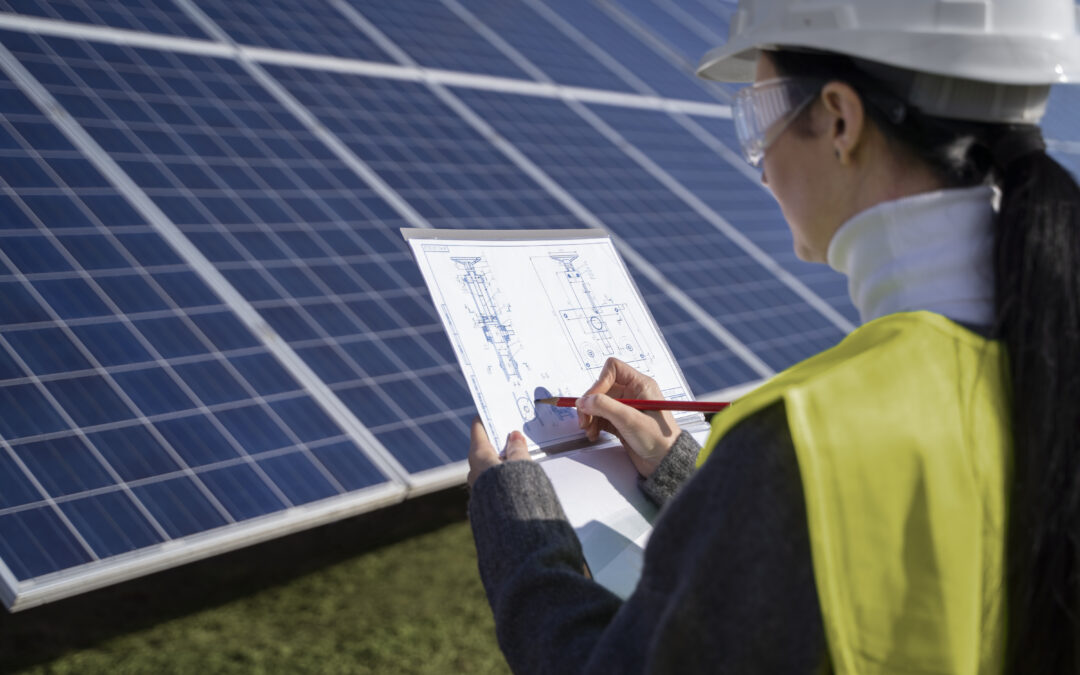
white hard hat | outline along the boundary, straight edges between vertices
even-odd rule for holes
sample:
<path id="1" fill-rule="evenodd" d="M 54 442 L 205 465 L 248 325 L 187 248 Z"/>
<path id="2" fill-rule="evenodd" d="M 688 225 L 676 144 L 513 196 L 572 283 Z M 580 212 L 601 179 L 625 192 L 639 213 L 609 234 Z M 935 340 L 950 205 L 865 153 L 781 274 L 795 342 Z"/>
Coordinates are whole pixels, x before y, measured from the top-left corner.
<path id="1" fill-rule="evenodd" d="M 984 121 L 1035 122 L 1041 117 L 1051 84 L 1080 81 L 1080 35 L 1077 31 L 1079 10 L 1073 0 L 741 0 L 732 18 L 728 43 L 709 51 L 700 62 L 697 74 L 708 79 L 737 82 L 754 80 L 755 61 L 760 50 L 788 48 L 828 51 L 910 72 L 908 92 L 899 92 L 931 114 Z"/>

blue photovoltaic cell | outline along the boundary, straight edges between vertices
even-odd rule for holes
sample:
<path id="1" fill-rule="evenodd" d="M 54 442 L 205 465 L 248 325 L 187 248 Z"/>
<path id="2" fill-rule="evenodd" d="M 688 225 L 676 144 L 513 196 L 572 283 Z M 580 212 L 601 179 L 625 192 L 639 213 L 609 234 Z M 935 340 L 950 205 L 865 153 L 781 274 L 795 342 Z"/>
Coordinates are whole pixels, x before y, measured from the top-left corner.
<path id="1" fill-rule="evenodd" d="M 360 77 L 273 67 L 272 72 L 308 109 L 383 177 L 398 177 L 398 192 L 434 224 L 455 227 L 551 227 L 580 225 L 545 193 L 419 86 L 385 83 Z M 364 410 L 376 426 L 390 426 L 394 412 L 366 387 L 337 386 L 341 370 L 338 358 L 325 349 L 318 356 L 308 351 L 313 368 L 334 385 L 350 408 Z M 752 379 L 753 375 L 744 365 L 727 363 L 727 369 L 708 380 L 698 377 L 696 391 L 705 392 Z M 367 319 L 369 328 L 394 328 L 395 321 L 368 299 L 363 307 L 356 307 Z M 438 363 L 422 360 L 429 352 L 391 343 L 412 369 L 429 369 Z M 422 396 L 402 397 L 392 391 L 391 398 L 415 402 L 414 414 L 427 416 L 433 413 Z M 712 337 L 696 345 L 716 348 L 716 362 L 727 362 L 733 357 Z M 368 368 L 387 368 L 385 362 L 353 353 L 353 358 Z M 308 310 L 319 319 L 321 304 L 309 305 Z M 443 385 L 432 382 L 428 380 L 434 391 L 448 391 Z M 394 110 L 410 110 L 410 115 L 393 115 Z M 676 357 L 690 356 L 689 350 L 680 350 Z M 468 396 L 459 383 L 460 395 L 463 400 Z M 659 293 L 652 298 L 662 303 Z M 319 320 L 326 327 L 330 319 Z"/>
<path id="2" fill-rule="evenodd" d="M 731 352 L 722 342 L 677 304 L 663 291 L 642 275 L 635 274 L 634 279 L 655 320 L 695 395 L 701 397 L 721 389 L 760 379 L 761 375 L 752 370 L 743 360 Z"/>
<path id="3" fill-rule="evenodd" d="M 0 510 L 0 558 L 18 580 L 28 579 L 89 562 L 93 559 L 88 546 L 72 535 L 72 531 L 55 507 L 42 506 L 15 510 Z"/>
<path id="4" fill-rule="evenodd" d="M 528 75 L 461 19 L 439 0 L 349 0 L 355 9 L 382 32 L 395 44 L 423 66 L 521 79 L 532 79 Z"/>
<path id="5" fill-rule="evenodd" d="M 782 369 L 837 343 L 843 333 L 676 196 L 561 102 L 460 90 L 462 98 L 638 252 L 774 369 Z M 742 176 L 732 185 L 753 187 Z"/>
<path id="6" fill-rule="evenodd" d="M 56 0 L 0 0 L 0 11 L 37 16 L 74 22 L 109 26 L 117 28 L 206 39 L 206 35 L 183 10 L 171 0 Z"/>
<path id="7" fill-rule="evenodd" d="M 262 514 L 388 481 L 357 447 L 318 407 L 193 271 L 187 267 L 94 168 L 5 77 L 0 79 L 0 196 L 5 217 L 0 229 L 0 410 L 0 556 L 19 581 L 132 551 Z M 64 59 L 51 60 L 39 51 L 37 65 L 58 65 L 47 73 L 54 84 L 61 76 L 73 83 L 89 71 L 74 61 L 61 66 L 76 50 L 67 42 Z M 37 38 L 4 33 L 4 43 L 17 51 L 38 50 Z M 339 483 L 315 453 L 324 445 L 346 474 Z M 262 462 L 305 468 L 294 486 L 287 471 L 266 472 Z M 224 482 L 221 472 L 245 472 L 246 482 Z M 319 421 L 318 434 L 298 410 Z M 316 491 L 313 469 L 326 480 Z M 212 372 L 215 382 L 190 382 Z M 235 492 L 242 487 L 257 492 L 253 497 Z M 253 360 L 258 360 L 258 377 L 250 375 Z M 244 504 L 233 513 L 225 502 Z M 258 381 L 269 376 L 272 387 Z"/>
<path id="8" fill-rule="evenodd" d="M 238 44 L 275 48 L 292 51 L 374 61 L 390 61 L 389 57 L 324 0 L 198 0 L 197 5 Z"/>
<path id="9" fill-rule="evenodd" d="M 859 320 L 849 297 L 846 278 L 825 265 L 802 262 L 795 256 L 791 233 L 775 200 L 763 186 L 753 184 L 722 157 L 665 113 L 607 106 L 592 106 L 592 110 L 608 124 L 757 245 L 771 257 L 854 323 Z M 723 141 L 729 148 L 737 146 L 731 121 L 708 118 L 695 121 L 715 132 L 723 132 Z"/>
<path id="10" fill-rule="evenodd" d="M 406 225 L 371 189 L 232 61 L 125 48 L 122 62 L 101 59 L 97 45 L 58 39 L 38 39 L 15 47 L 31 72 L 43 71 L 46 85 L 113 157 L 318 374 L 337 373 L 332 386 L 357 415 L 411 472 L 464 459 L 472 403 L 464 386 L 438 393 L 425 382 L 426 376 L 462 376 L 398 227 Z M 578 224 L 422 87 L 370 79 L 361 90 L 349 92 L 344 81 L 329 80 L 334 98 L 321 100 L 342 118 L 325 120 L 334 130 L 363 129 L 385 175 L 426 215 L 460 226 L 557 226 Z M 130 279 L 108 284 L 110 299 L 146 316 L 132 321 L 163 357 L 180 361 L 178 375 L 183 382 L 198 376 L 190 364 L 204 348 L 199 335 L 219 349 L 247 350 L 252 348 L 198 289 L 167 276 L 157 285 L 174 288 L 193 325 L 163 315 L 159 297 L 134 289 Z M 267 356 L 236 356 L 228 365 L 263 397 L 283 396 L 298 386 Z M 253 411 L 228 410 L 217 416 L 229 432 L 262 452 L 293 442 L 259 422 Z M 232 377 L 211 389 L 207 384 L 190 386 L 224 405 L 238 393 Z M 424 441 L 403 449 L 384 433 L 408 426 Z M 456 437 L 435 436 L 424 429 L 444 420 L 453 420 Z M 324 82 L 323 73 L 273 71 L 305 81 Z M 411 396 L 396 400 L 392 391 L 407 380 Z M 355 399 L 349 392 L 362 387 L 373 401 Z M 84 77 L 103 84 L 90 91 Z"/>
<path id="11" fill-rule="evenodd" d="M 708 91 L 706 87 L 715 87 L 696 77 L 688 64 L 672 64 L 645 41 L 635 36 L 595 4 L 578 0 L 547 0 L 546 4 L 586 38 L 603 50 L 660 96 L 716 103 L 718 96 Z M 716 86 L 717 93 L 723 90 Z"/>
<path id="12" fill-rule="evenodd" d="M 326 126 L 432 224 L 439 227 L 502 228 L 542 228 L 581 227 L 580 222 L 443 103 L 424 85 L 273 66 L 269 71 Z M 380 226 L 380 234 L 371 233 L 381 252 L 403 254 L 411 262 L 411 255 L 397 233 Z M 416 265 L 406 265 L 399 273 L 414 273 Z"/>
<path id="13" fill-rule="evenodd" d="M 180 477 L 137 486 L 132 489 L 133 494 L 150 512 L 169 537 L 178 538 L 224 525 L 228 522 L 190 478 Z"/>
<path id="14" fill-rule="evenodd" d="M 390 481 L 225 303 L 16 86 L 0 75 L 0 559 L 20 582 L 213 530 L 225 533 L 247 521 Z M 409 223 L 236 59 L 1 31 L 0 40 L 410 473 L 464 460 L 473 402 L 410 251 L 397 230 Z M 700 396 L 762 376 L 671 298 L 670 286 L 684 293 L 777 371 L 836 343 L 843 333 L 562 101 L 473 89 L 454 92 L 666 278 L 658 283 L 632 265 L 628 266 L 693 391 Z M 533 0 L 458 0 L 473 20 L 444 0 L 344 0 L 422 67 L 531 81 L 533 71 L 476 30 L 486 28 L 557 84 L 722 103 L 741 85 L 703 84 L 691 75 L 701 56 L 725 37 L 735 0 L 544 0 L 552 14 L 536 11 Z M 583 223 L 420 82 L 321 71 L 298 64 L 260 66 L 430 225 L 449 228 L 578 228 Z M 666 113 L 591 104 L 589 109 L 827 302 L 855 322 L 844 281 L 827 268 L 797 261 L 786 224 L 769 194 Z M 327 0 L 194 0 L 236 44 L 383 63 L 395 61 Z M 0 12 L 206 40 L 209 34 L 174 0 L 0 0 Z M 1044 125 L 1051 152 L 1075 172 L 1080 166 L 1077 88 L 1056 87 Z M 729 119 L 693 118 L 704 131 L 733 150 L 737 147 Z M 632 75 L 593 55 L 601 49 Z"/>
<path id="15" fill-rule="evenodd" d="M 613 72 L 556 28 L 523 3 L 498 0 L 465 0 L 461 4 L 468 8 L 482 23 L 490 28 L 554 81 L 561 84 L 619 91 L 632 91 L 631 87 Z"/>
<path id="16" fill-rule="evenodd" d="M 665 43 L 668 47 L 681 55 L 687 64 L 696 65 L 701 57 L 710 49 L 719 45 L 726 41 L 727 25 L 718 18 L 714 20 L 710 18 L 703 23 L 695 22 L 692 16 L 681 6 L 693 4 L 694 0 L 679 2 L 672 0 L 614 0 L 614 4 Z"/>

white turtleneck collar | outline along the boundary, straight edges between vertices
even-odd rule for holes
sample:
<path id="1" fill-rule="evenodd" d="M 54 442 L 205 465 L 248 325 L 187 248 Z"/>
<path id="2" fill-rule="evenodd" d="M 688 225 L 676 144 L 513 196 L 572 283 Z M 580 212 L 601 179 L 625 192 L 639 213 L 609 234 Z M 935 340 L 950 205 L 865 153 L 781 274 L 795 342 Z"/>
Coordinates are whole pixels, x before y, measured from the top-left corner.
<path id="1" fill-rule="evenodd" d="M 848 277 L 849 293 L 863 323 L 896 312 L 925 310 L 937 313 L 955 321 L 974 325 L 989 326 L 993 321 L 993 240 L 994 190 L 986 185 L 973 188 L 953 189 L 920 194 L 876 205 L 856 215 L 837 230 L 828 248 L 827 259 L 830 266 Z"/>

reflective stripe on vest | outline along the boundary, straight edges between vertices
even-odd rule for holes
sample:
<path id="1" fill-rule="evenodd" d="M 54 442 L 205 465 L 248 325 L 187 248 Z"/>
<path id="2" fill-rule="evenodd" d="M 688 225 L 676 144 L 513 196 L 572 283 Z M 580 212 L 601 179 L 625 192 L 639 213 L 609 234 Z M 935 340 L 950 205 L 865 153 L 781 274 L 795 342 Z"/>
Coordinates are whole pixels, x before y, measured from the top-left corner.
<path id="1" fill-rule="evenodd" d="M 935 313 L 915 312 L 886 316 L 862 326 L 835 347 L 781 373 L 713 419 L 712 432 L 697 461 L 704 462 L 719 439 L 739 421 L 774 402 L 783 400 L 804 488 L 815 580 L 833 667 L 838 673 L 1000 673 L 1003 653 L 1003 563 L 1006 483 L 1012 446 L 1006 405 L 1003 346 L 982 338 Z"/>

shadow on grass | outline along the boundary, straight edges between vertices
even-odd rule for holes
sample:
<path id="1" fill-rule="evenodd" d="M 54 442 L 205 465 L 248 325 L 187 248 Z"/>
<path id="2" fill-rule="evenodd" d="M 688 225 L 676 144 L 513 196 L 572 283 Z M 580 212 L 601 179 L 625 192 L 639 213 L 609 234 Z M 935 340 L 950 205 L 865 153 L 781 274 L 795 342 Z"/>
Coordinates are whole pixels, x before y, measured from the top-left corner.
<path id="1" fill-rule="evenodd" d="M 0 608 L 0 671 L 7 672 L 49 662 L 70 651 L 91 647 L 107 640 L 239 599 L 378 549 L 465 519 L 468 494 L 463 487 L 455 487 L 331 524 L 63 600 L 11 614 Z"/>

